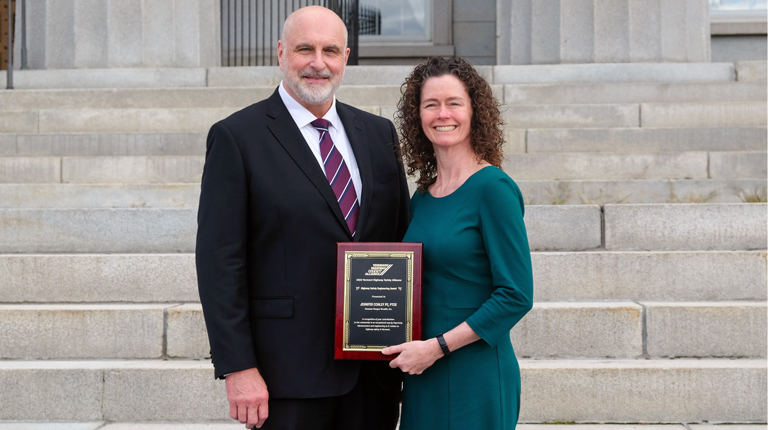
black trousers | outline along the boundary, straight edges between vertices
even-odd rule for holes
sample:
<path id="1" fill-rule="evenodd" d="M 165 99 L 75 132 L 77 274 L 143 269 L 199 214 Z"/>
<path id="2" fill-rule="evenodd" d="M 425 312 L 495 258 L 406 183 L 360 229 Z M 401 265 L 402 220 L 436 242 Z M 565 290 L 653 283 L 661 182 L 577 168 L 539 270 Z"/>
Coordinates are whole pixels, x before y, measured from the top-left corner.
<path id="1" fill-rule="evenodd" d="M 369 363 L 363 361 L 357 383 L 351 391 L 343 396 L 311 399 L 269 399 L 269 416 L 262 427 L 263 430 L 395 430 L 399 416 L 399 405 L 400 393 L 384 390 L 377 381 Z"/>

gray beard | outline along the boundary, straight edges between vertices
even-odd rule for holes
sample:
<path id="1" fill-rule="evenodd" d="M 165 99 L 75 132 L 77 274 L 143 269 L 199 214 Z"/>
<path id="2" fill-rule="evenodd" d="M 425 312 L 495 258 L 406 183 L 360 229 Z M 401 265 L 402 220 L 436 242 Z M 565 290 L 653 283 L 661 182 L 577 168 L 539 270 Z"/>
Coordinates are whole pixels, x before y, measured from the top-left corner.
<path id="1" fill-rule="evenodd" d="M 288 87 L 303 101 L 309 104 L 322 104 L 331 100 L 341 84 L 341 78 L 337 81 L 329 81 L 330 85 L 320 86 L 306 86 L 301 83 L 298 75 L 290 76 L 286 73 L 284 73 L 284 80 Z"/>

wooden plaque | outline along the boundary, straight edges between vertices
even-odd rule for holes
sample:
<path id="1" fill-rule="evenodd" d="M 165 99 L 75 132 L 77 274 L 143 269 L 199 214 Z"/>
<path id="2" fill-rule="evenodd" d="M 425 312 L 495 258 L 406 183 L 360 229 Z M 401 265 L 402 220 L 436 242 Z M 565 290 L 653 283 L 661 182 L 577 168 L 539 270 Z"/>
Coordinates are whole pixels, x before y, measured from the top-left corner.
<path id="1" fill-rule="evenodd" d="M 397 357 L 380 354 L 383 348 L 421 338 L 422 243 L 343 242 L 337 244 L 337 279 L 336 302 L 335 359 L 390 360 Z"/>

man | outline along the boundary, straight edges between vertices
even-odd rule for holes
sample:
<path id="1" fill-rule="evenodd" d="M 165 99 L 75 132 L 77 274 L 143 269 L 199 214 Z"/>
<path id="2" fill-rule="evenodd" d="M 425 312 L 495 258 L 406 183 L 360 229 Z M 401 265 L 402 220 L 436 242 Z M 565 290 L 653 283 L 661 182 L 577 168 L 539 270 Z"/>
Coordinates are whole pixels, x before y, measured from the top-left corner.
<path id="1" fill-rule="evenodd" d="M 199 211 L 196 260 L 200 296 L 207 326 L 216 378 L 225 377 L 231 417 L 246 424 L 246 428 L 285 429 L 395 429 L 401 377 L 385 363 L 333 360 L 335 308 L 336 242 L 354 241 L 401 241 L 409 221 L 408 191 L 395 130 L 391 122 L 336 101 L 334 95 L 341 82 L 349 52 L 345 25 L 331 10 L 311 5 L 289 15 L 277 51 L 284 80 L 271 97 L 216 123 L 209 132 Z"/>

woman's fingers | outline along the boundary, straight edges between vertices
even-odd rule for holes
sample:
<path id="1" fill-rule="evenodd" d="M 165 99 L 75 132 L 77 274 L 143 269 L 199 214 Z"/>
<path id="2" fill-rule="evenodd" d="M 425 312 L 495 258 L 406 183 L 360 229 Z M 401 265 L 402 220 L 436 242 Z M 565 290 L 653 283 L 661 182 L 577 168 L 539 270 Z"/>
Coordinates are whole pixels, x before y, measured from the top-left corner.
<path id="1" fill-rule="evenodd" d="M 400 344 L 398 345 L 390 346 L 385 348 L 380 352 L 385 355 L 390 355 L 402 352 L 403 351 L 406 344 Z"/>
<path id="2" fill-rule="evenodd" d="M 389 363 L 391 368 L 399 368 L 404 372 L 412 375 L 416 374 L 420 374 L 434 363 L 437 358 L 427 342 L 420 341 L 411 342 L 387 348 L 388 349 L 392 348 L 392 351 L 382 352 L 391 354 L 397 352 L 401 354 Z"/>

